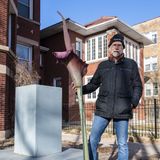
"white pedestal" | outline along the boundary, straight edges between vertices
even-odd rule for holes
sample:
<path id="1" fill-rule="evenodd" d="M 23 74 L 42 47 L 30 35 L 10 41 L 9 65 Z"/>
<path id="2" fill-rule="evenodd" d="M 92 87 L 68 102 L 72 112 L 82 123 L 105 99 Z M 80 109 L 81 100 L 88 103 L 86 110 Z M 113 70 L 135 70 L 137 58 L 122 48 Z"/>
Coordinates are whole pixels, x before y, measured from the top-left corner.
<path id="1" fill-rule="evenodd" d="M 62 89 L 57 87 L 53 87 L 40 85 L 26 85 L 28 86 L 16 87 L 16 98 L 15 121 L 15 141 L 14 152 L 19 154 L 31 156 L 35 157 L 47 155 L 56 153 L 61 152 L 62 148 L 61 136 L 62 126 Z"/>

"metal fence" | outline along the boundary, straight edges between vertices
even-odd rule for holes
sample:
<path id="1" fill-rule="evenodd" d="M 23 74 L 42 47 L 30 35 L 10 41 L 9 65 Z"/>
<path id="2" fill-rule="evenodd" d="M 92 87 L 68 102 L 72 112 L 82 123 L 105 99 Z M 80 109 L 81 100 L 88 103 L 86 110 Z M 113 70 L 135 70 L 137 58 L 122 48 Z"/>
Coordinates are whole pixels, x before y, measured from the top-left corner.
<path id="1" fill-rule="evenodd" d="M 144 101 L 144 104 L 140 106 L 133 110 L 133 120 L 132 118 L 129 122 L 129 134 L 135 136 L 144 136 L 156 138 L 160 138 L 160 100 L 152 99 L 153 100 L 148 100 Z M 76 117 L 79 117 L 78 112 L 78 107 L 71 107 L 71 108 L 69 111 L 70 116 L 68 117 L 71 117 L 68 122 L 63 122 L 63 128 L 68 130 L 72 129 L 76 129 L 80 130 L 80 120 Z M 90 130 L 92 126 L 92 121 L 94 117 L 94 113 L 95 107 L 94 105 L 88 105 L 90 106 L 85 106 L 87 131 L 88 130 Z M 106 132 L 113 134 L 115 133 L 113 125 L 113 124 L 112 120 L 106 130 Z"/>

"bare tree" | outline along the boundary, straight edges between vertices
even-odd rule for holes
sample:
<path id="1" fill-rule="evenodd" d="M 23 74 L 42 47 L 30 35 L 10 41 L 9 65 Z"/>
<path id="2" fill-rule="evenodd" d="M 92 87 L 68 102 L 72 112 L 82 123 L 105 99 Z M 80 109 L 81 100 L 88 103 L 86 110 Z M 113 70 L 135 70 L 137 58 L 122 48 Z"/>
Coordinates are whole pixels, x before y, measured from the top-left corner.
<path id="1" fill-rule="evenodd" d="M 22 62 L 17 59 L 15 61 L 16 70 L 15 79 L 16 88 L 18 86 L 33 84 L 37 84 L 39 81 L 40 77 L 37 71 L 34 66 L 33 64 L 32 67 L 29 67 L 28 63 Z"/>

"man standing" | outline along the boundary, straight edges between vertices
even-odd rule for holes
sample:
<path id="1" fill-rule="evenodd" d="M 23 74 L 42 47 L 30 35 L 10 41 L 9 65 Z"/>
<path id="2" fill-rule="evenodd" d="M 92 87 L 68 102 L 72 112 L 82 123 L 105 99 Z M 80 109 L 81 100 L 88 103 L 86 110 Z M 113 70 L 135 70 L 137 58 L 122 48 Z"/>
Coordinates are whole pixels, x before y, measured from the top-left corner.
<path id="1" fill-rule="evenodd" d="M 132 119 L 132 109 L 138 105 L 140 98 L 142 94 L 142 84 L 139 73 L 137 64 L 134 60 L 124 57 L 123 49 L 125 48 L 124 41 L 124 37 L 120 34 L 115 34 L 111 39 L 108 46 L 109 47 L 108 54 L 108 60 L 101 62 L 98 67 L 93 77 L 89 83 L 83 86 L 83 94 L 87 94 L 93 92 L 100 86 L 98 98 L 96 102 L 96 109 L 93 123 L 89 140 L 89 152 L 90 160 L 98 160 L 97 148 L 102 135 L 112 118 L 114 123 L 118 145 L 118 160 L 128 160 L 128 147 L 127 143 L 128 135 L 128 122 L 131 117 Z"/>

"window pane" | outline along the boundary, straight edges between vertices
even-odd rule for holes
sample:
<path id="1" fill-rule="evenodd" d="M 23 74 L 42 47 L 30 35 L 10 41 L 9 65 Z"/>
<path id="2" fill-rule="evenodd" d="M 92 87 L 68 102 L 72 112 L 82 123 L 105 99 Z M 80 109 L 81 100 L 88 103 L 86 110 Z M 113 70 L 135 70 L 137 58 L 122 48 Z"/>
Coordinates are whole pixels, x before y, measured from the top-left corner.
<path id="1" fill-rule="evenodd" d="M 153 83 L 153 95 L 158 95 L 158 83 Z"/>
<path id="2" fill-rule="evenodd" d="M 102 37 L 98 37 L 98 58 L 102 58 Z"/>
<path id="3" fill-rule="evenodd" d="M 107 57 L 107 38 L 106 34 L 103 38 L 103 56 L 106 57 Z"/>
<path id="4" fill-rule="evenodd" d="M 89 61 L 91 56 L 90 57 L 91 53 L 91 49 L 90 51 L 91 45 L 90 40 L 88 40 L 87 43 L 87 61 Z"/>
<path id="5" fill-rule="evenodd" d="M 56 85 L 57 87 L 61 87 L 61 80 L 56 80 Z"/>
<path id="6" fill-rule="evenodd" d="M 153 63 L 152 65 L 152 69 L 155 70 L 157 70 L 157 63 Z"/>
<path id="7" fill-rule="evenodd" d="M 53 81 L 53 86 L 57 87 L 61 87 L 62 85 L 62 78 L 60 77 L 56 78 L 54 78 Z"/>
<path id="8" fill-rule="evenodd" d="M 29 54 L 30 50 L 29 52 L 29 47 L 24 46 L 22 45 L 18 45 L 17 43 L 16 54 L 19 59 L 20 59 L 24 60 L 29 61 Z"/>
<path id="9" fill-rule="evenodd" d="M 150 69 L 150 64 L 146 64 L 148 65 L 145 65 L 145 71 L 149 71 Z"/>
<path id="10" fill-rule="evenodd" d="M 30 14 L 29 16 L 30 11 L 30 7 L 29 0 L 22 0 L 24 1 L 20 0 L 18 3 L 18 13 L 21 17 L 22 16 L 26 18 L 29 18 Z"/>
<path id="11" fill-rule="evenodd" d="M 92 60 L 94 60 L 96 55 L 96 49 L 95 51 L 96 48 L 95 43 L 95 39 L 92 39 Z"/>
<path id="12" fill-rule="evenodd" d="M 129 41 L 128 52 L 128 58 L 131 58 L 131 43 Z"/>
<path id="13" fill-rule="evenodd" d="M 29 6 L 29 0 L 18 0 L 18 3 L 21 3 L 25 5 Z"/>
<path id="14" fill-rule="evenodd" d="M 136 45 L 135 50 L 135 60 L 138 61 L 138 47 Z"/>
<path id="15" fill-rule="evenodd" d="M 146 96 L 151 96 L 151 90 L 150 89 L 146 89 Z"/>
<path id="16" fill-rule="evenodd" d="M 80 41 L 76 41 L 76 52 L 77 56 L 81 58 L 81 42 Z"/>
<path id="17" fill-rule="evenodd" d="M 95 90 L 92 94 L 92 98 L 96 98 L 96 92 Z"/>
<path id="18" fill-rule="evenodd" d="M 157 34 L 152 34 L 152 41 L 155 43 L 157 43 Z"/>
<path id="19" fill-rule="evenodd" d="M 146 83 L 145 86 L 146 96 L 151 96 L 151 84 L 150 83 Z"/>
<path id="20" fill-rule="evenodd" d="M 91 99 L 91 93 L 86 96 L 88 97 L 86 98 Z"/>

